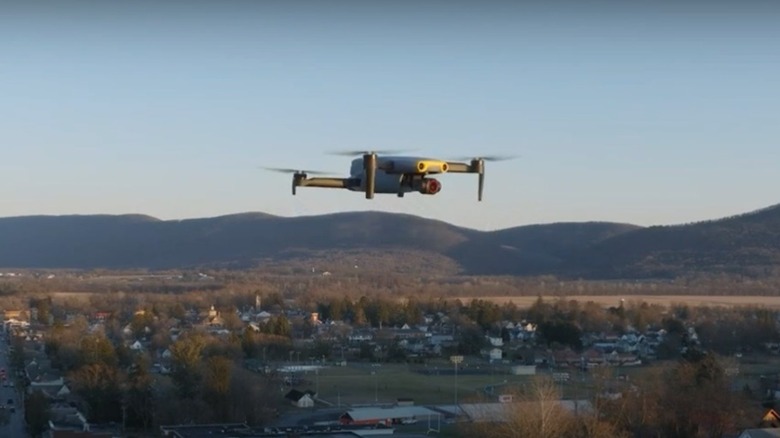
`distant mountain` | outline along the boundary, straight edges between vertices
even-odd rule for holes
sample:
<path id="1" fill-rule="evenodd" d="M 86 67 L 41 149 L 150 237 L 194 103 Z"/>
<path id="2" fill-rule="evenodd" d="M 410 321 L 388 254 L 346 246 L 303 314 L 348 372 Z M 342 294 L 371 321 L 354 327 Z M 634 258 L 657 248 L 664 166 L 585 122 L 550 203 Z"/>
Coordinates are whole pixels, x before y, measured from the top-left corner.
<path id="1" fill-rule="evenodd" d="M 670 226 L 653 226 L 605 239 L 573 255 L 567 260 L 565 269 L 571 274 L 579 274 L 587 277 L 610 278 L 671 278 L 689 274 L 704 273 L 724 273 L 760 277 L 780 275 L 780 204 L 737 216 L 691 224 Z"/>
<path id="2" fill-rule="evenodd" d="M 312 251 L 385 248 L 423 250 L 438 253 L 467 240 L 478 232 L 457 227 L 441 222 L 405 215 L 368 212 L 364 213 L 343 213 L 319 216 L 287 218 L 253 213 L 198 219 L 164 221 L 144 216 L 41 216 L 0 218 L 0 266 L 25 268 L 44 267 L 79 268 L 166 268 L 234 263 L 245 264 L 252 261 L 283 256 L 291 251 Z"/>
<path id="3" fill-rule="evenodd" d="M 259 213 L 247 213 L 209 218 L 165 221 L 142 215 L 102 215 L 38 216 L 0 218 L 0 266 L 20 268 L 141 268 L 156 269 L 210 266 L 244 267 L 310 263 L 313 259 L 323 266 L 351 266 L 364 261 L 363 266 L 387 271 L 505 275 L 554 275 L 589 278 L 665 278 L 701 272 L 734 273 L 759 276 L 780 274 L 775 266 L 780 266 L 780 205 L 755 212 L 724 219 L 685 225 L 643 228 L 635 225 L 603 222 L 561 223 L 517 227 L 495 231 L 479 231 L 410 215 L 373 212 L 355 212 L 288 218 Z"/>
<path id="4" fill-rule="evenodd" d="M 478 236 L 451 249 L 448 254 L 460 262 L 471 274 L 491 274 L 534 275 L 542 273 L 558 273 L 571 255 L 612 237 L 641 228 L 635 225 L 601 222 L 586 222 L 584 223 L 559 223 L 524 226 L 483 233 Z"/>

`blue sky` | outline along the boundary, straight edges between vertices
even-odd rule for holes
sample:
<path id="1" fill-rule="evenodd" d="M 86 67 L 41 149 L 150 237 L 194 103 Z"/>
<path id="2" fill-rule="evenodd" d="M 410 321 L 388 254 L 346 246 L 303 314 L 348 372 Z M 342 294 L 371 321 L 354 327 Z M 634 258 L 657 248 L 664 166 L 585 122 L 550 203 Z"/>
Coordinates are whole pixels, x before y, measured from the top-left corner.
<path id="1" fill-rule="evenodd" d="M 549 222 L 603 220 L 649 225 L 687 222 L 734 214 L 778 203 L 780 182 L 780 8 L 771 2 L 673 2 L 644 6 L 622 2 L 593 2 L 586 6 L 559 2 L 293 1 L 258 2 L 85 1 L 18 4 L 7 7 L 0 21 L 0 216 L 39 214 L 144 213 L 164 219 L 213 216 L 253 210 L 288 216 L 359 210 L 376 210 L 409 213 L 480 229 Z M 487 164 L 485 200 L 477 204 L 475 175 L 444 175 L 439 195 L 378 196 L 371 202 L 349 191 L 302 189 L 292 198 L 288 176 L 260 171 L 261 166 L 304 168 L 346 173 L 350 160 L 324 154 L 335 149 L 413 149 L 424 155 L 450 157 L 491 154 L 520 154 L 515 161 Z"/>

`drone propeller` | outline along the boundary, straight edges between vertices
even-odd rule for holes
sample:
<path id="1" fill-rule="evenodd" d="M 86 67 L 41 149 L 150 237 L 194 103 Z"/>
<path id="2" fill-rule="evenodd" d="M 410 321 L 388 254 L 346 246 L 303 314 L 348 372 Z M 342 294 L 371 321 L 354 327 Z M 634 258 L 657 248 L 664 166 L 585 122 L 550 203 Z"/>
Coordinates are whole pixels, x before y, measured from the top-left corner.
<path id="1" fill-rule="evenodd" d="M 459 161 L 468 161 L 469 163 L 467 168 L 469 172 L 478 174 L 478 201 L 481 201 L 483 196 L 485 175 L 485 162 L 505 161 L 513 159 L 517 157 L 516 155 L 487 155 L 489 156 L 473 157 L 461 157 L 454 160 Z"/>
<path id="2" fill-rule="evenodd" d="M 333 151 L 328 153 L 329 155 L 346 156 L 353 156 L 377 154 L 397 154 L 411 152 L 411 150 L 376 150 L 372 151 L 364 150 L 343 150 L 341 151 Z"/>
<path id="3" fill-rule="evenodd" d="M 461 161 L 482 160 L 488 162 L 508 161 L 514 159 L 518 157 L 518 155 L 487 155 L 489 156 L 466 157 L 459 157 L 454 159 L 454 161 Z"/>
<path id="4" fill-rule="evenodd" d="M 331 175 L 335 173 L 331 172 L 326 172 L 306 170 L 288 168 L 284 168 L 262 167 L 262 169 L 279 173 L 293 174 L 292 185 L 292 194 L 296 196 L 296 189 L 301 183 L 309 175 Z"/>
<path id="5" fill-rule="evenodd" d="M 307 170 L 287 168 L 280 168 L 262 167 L 262 169 L 279 173 L 305 174 L 318 175 L 333 175 L 335 172 L 327 172 Z"/>

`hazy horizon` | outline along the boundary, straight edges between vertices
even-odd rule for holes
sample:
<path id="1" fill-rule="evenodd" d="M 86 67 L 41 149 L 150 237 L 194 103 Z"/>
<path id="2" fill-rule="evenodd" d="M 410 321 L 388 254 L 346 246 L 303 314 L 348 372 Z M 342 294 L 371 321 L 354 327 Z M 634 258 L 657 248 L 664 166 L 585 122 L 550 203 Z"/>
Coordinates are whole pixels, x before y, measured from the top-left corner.
<path id="1" fill-rule="evenodd" d="M 730 216 L 778 204 L 780 116 L 780 4 L 767 1 L 651 4 L 606 1 L 586 5 L 576 2 L 320 2 L 296 1 L 126 2 L 9 3 L 0 19 L 5 64 L 0 69 L 0 138 L 5 152 L 0 160 L 0 216 L 84 214 L 144 214 L 166 220 L 207 217 L 257 211 L 286 217 L 369 210 L 411 214 L 476 229 L 495 229 L 554 222 L 610 221 L 645 226 L 687 223 Z M 484 201 L 477 204 L 475 175 L 444 175 L 439 195 L 379 195 L 371 202 L 350 191 L 302 188 L 292 197 L 289 176 L 259 171 L 261 166 L 315 169 L 346 176 L 350 159 L 324 154 L 338 149 L 414 149 L 414 155 L 450 157 L 497 154 L 519 154 L 513 162 L 488 163 Z"/>

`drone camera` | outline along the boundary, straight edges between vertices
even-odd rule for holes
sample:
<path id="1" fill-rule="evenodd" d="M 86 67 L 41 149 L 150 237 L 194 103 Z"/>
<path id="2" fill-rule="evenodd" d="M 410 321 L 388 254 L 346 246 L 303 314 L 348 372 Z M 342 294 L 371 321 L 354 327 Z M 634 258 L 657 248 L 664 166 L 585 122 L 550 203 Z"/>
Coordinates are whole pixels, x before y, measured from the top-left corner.
<path id="1" fill-rule="evenodd" d="M 422 194 L 432 195 L 436 194 L 440 191 L 442 186 L 440 182 L 436 179 L 432 178 L 425 178 L 420 181 L 419 192 Z"/>

